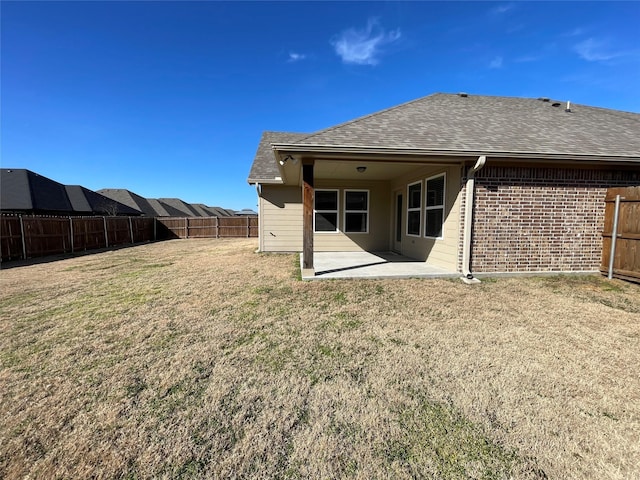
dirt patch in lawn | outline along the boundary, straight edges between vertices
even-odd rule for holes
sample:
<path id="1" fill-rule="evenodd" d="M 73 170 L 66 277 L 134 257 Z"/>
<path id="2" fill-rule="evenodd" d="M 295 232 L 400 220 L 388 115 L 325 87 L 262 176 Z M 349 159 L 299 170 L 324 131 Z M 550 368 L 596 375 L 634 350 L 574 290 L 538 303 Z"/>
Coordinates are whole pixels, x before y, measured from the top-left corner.
<path id="1" fill-rule="evenodd" d="M 416 478 L 462 479 L 471 478 L 636 478 L 640 472 L 640 287 L 593 276 L 488 280 L 474 287 L 450 280 L 376 280 L 299 282 L 296 255 L 255 254 L 256 240 L 174 240 L 0 271 L 0 477 L 5 478 Z"/>

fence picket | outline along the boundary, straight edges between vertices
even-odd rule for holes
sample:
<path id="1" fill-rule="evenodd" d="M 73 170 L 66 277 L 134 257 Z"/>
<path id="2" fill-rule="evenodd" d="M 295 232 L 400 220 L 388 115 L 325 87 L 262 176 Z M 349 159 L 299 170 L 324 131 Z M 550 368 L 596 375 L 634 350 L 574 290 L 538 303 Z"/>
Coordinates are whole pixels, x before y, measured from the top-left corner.
<path id="1" fill-rule="evenodd" d="M 67 217 L 2 215 L 0 219 L 1 223 L 1 261 L 30 258 L 55 254 L 84 251 L 142 242 L 175 238 L 237 238 L 258 237 L 257 217 L 172 217 Z"/>
<path id="2" fill-rule="evenodd" d="M 613 277 L 619 278 L 636 282 L 640 282 L 640 187 L 628 187 L 624 188 L 609 188 L 605 200 L 605 216 L 603 236 L 603 247 L 600 271 L 604 274 L 611 272 Z M 620 198 L 617 222 L 617 229 L 614 239 L 615 207 L 617 195 Z"/>

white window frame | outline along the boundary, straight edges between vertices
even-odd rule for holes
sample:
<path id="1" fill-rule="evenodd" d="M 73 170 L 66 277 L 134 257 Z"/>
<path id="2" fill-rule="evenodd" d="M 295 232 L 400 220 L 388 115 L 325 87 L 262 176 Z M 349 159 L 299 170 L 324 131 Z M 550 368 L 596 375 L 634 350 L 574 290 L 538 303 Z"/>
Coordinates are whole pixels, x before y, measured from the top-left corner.
<path id="1" fill-rule="evenodd" d="M 421 181 L 413 182 L 407 185 L 407 195 L 406 210 L 407 214 L 406 221 L 406 227 L 405 231 L 407 236 L 416 237 L 420 237 L 422 232 L 422 193 L 424 190 L 423 182 Z M 409 227 L 410 223 L 409 219 L 410 215 L 410 212 L 415 212 L 417 211 L 420 217 L 419 223 L 418 234 L 409 233 Z M 420 185 L 420 205 L 417 207 L 410 207 L 411 203 L 410 187 L 415 185 Z"/>
<path id="2" fill-rule="evenodd" d="M 343 221 L 343 232 L 346 234 L 369 234 L 369 221 L 370 217 L 369 213 L 370 207 L 370 191 L 367 189 L 345 189 L 344 191 L 343 206 L 344 204 Z M 365 192 L 367 195 L 367 201 L 366 210 L 347 210 L 347 192 Z M 348 213 L 355 213 L 360 214 L 364 213 L 366 216 L 366 231 L 355 231 L 351 232 L 346 230 L 347 226 L 346 218 Z"/>
<path id="3" fill-rule="evenodd" d="M 340 213 L 340 193 L 339 189 L 315 189 L 314 193 L 321 192 L 336 192 L 336 210 L 316 210 L 315 205 L 315 194 L 314 197 L 314 210 L 313 219 L 314 233 L 323 234 L 329 234 L 338 233 L 340 226 L 339 222 L 340 218 L 339 211 Z M 328 231 L 316 231 L 316 213 L 336 213 L 336 230 Z"/>
<path id="4" fill-rule="evenodd" d="M 427 238 L 440 240 L 444 238 L 445 208 L 446 204 L 446 184 L 447 178 L 445 173 L 438 174 L 425 179 L 424 186 L 424 226 L 424 237 Z M 441 235 L 436 237 L 432 236 L 428 236 L 426 231 L 427 227 L 427 210 L 442 210 L 442 216 Z M 428 206 L 428 182 L 441 177 L 443 178 L 443 182 L 442 205 L 436 205 Z"/>

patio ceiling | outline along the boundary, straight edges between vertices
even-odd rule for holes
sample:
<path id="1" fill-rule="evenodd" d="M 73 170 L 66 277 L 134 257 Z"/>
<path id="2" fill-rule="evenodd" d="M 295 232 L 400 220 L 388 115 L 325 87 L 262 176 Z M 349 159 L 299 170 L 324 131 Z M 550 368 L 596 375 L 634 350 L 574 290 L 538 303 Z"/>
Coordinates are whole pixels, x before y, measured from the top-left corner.
<path id="1" fill-rule="evenodd" d="M 319 159 L 314 162 L 314 178 L 318 179 L 341 180 L 370 180 L 374 181 L 389 180 L 409 173 L 422 165 L 452 165 L 452 161 L 408 162 L 369 160 L 339 159 L 332 160 Z M 292 185 L 301 184 L 301 171 L 300 162 L 289 162 L 283 167 L 283 171 L 286 183 Z M 358 167 L 365 167 L 364 171 L 358 171 Z M 459 158 L 456 163 L 460 162 Z"/>

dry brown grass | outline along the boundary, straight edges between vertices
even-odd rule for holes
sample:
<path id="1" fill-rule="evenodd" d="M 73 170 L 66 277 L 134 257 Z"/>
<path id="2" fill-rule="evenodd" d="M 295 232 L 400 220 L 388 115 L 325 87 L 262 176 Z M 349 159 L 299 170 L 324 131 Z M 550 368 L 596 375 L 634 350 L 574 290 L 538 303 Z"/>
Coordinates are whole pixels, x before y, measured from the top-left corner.
<path id="1" fill-rule="evenodd" d="M 255 240 L 176 240 L 0 271 L 0 478 L 546 478 L 622 479 L 640 477 L 640 286 L 593 277 L 559 277 L 490 280 L 476 286 L 442 280 L 391 280 L 300 282 L 295 277 L 295 256 L 254 254 Z"/>

